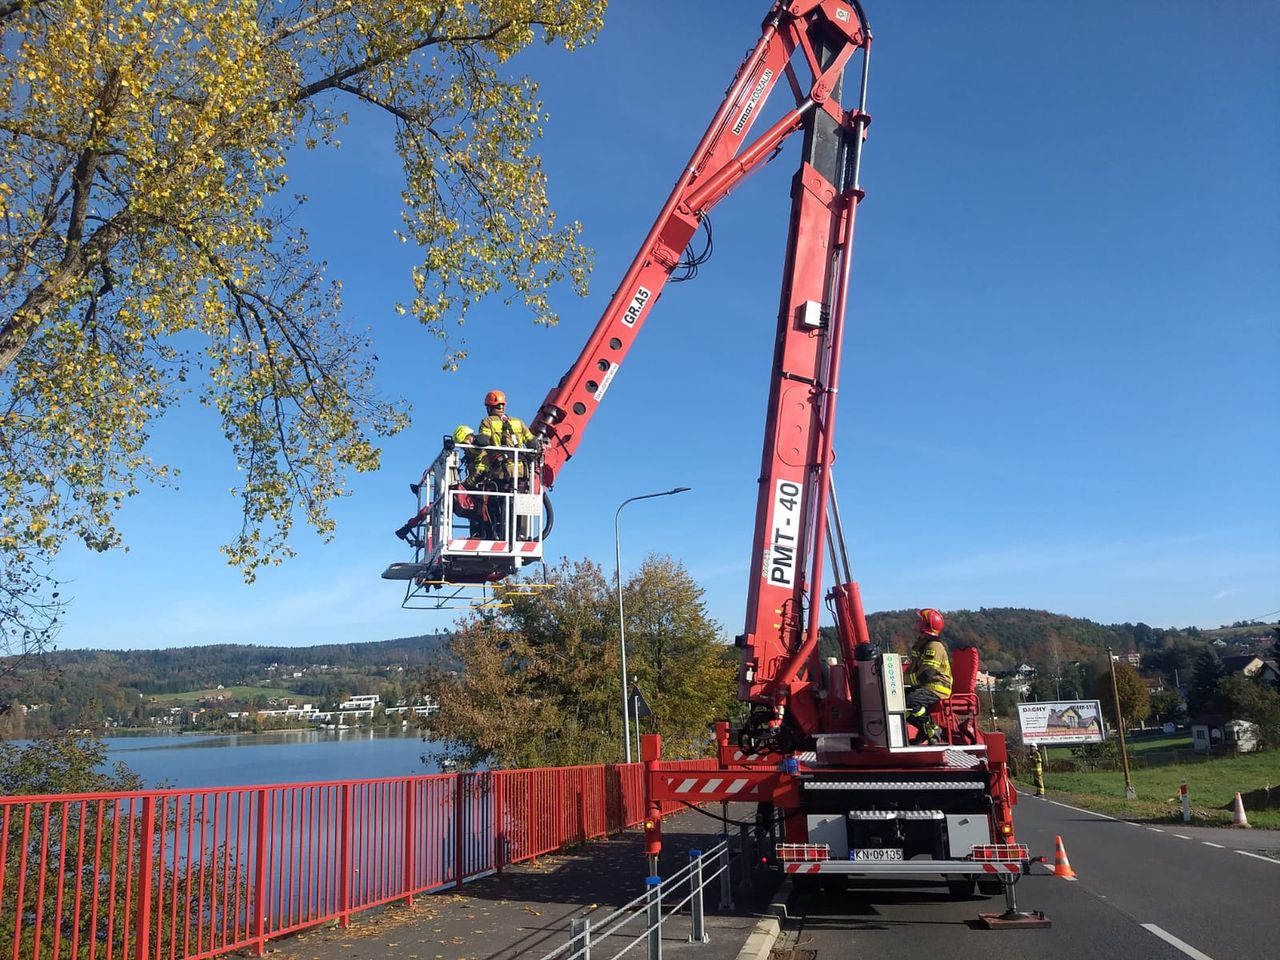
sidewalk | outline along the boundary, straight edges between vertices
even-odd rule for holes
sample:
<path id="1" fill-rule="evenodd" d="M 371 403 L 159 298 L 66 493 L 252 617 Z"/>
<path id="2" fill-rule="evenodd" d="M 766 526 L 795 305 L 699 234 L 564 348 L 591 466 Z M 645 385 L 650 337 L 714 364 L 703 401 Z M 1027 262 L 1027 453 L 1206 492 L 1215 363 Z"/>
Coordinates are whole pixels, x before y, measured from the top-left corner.
<path id="1" fill-rule="evenodd" d="M 608 840 L 597 840 L 564 853 L 505 868 L 503 877 L 492 876 L 468 883 L 464 887 L 416 897 L 413 907 L 397 905 L 355 916 L 348 931 L 334 927 L 311 930 L 270 943 L 269 950 L 279 960 L 507 960 L 517 957 L 535 960 L 568 942 L 570 918 L 585 916 L 597 922 L 644 891 L 645 862 L 642 832 L 636 827 Z M 691 960 L 735 960 L 776 889 L 776 882 L 760 882 L 752 891 L 739 888 L 736 860 L 733 873 L 735 910 L 719 911 L 719 878 L 704 889 L 708 943 L 689 944 L 690 920 L 687 907 L 663 923 L 663 956 Z M 661 874 L 668 877 L 688 861 L 689 849 L 708 850 L 717 843 L 722 823 L 691 810 L 664 820 Z M 620 951 L 647 926 L 636 920 L 618 934 L 592 945 L 592 956 L 607 959 Z M 730 818 L 749 816 L 750 806 L 730 807 Z M 644 942 L 633 947 L 626 957 L 645 958 Z M 667 900 L 673 905 L 689 893 L 686 883 L 678 895 Z"/>

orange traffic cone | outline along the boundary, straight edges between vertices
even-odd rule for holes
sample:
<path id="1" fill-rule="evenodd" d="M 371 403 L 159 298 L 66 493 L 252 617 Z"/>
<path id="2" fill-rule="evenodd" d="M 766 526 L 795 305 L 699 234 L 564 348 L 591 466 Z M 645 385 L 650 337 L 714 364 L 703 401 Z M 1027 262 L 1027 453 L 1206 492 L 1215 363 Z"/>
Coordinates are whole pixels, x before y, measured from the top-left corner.
<path id="1" fill-rule="evenodd" d="M 1242 801 L 1241 795 L 1238 791 L 1235 795 L 1233 827 L 1246 828 L 1250 828 Z"/>
<path id="2" fill-rule="evenodd" d="M 1055 836 L 1055 856 L 1054 875 L 1060 877 L 1075 879 L 1076 875 L 1069 862 L 1063 843 L 1061 836 Z"/>

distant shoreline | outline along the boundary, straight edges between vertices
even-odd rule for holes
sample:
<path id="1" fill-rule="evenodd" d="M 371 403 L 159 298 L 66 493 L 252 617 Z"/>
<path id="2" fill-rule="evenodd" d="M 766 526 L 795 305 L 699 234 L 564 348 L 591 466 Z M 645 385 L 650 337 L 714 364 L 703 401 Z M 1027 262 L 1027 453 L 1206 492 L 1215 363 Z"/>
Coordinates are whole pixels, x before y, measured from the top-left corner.
<path id="1" fill-rule="evenodd" d="M 194 736 L 248 736 L 287 733 L 312 732 L 323 733 L 335 733 L 340 730 L 354 732 L 401 730 L 410 729 L 398 724 L 383 724 L 379 725 L 359 727 L 345 726 L 339 728 L 308 725 L 307 726 L 225 731 L 202 729 L 158 729 L 154 727 L 145 727 L 115 728 L 95 733 L 94 731 L 80 731 L 81 733 L 95 735 L 103 739 L 117 737 Z"/>

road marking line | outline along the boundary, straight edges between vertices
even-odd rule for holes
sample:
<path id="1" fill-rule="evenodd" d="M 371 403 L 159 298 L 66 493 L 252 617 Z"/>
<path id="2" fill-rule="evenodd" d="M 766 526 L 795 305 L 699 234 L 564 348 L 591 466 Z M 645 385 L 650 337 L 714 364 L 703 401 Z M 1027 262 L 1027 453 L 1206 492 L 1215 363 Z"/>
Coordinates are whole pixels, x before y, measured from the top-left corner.
<path id="1" fill-rule="evenodd" d="M 1220 849 L 1226 849 L 1223 845 L 1218 844 L 1208 841 L 1200 841 L 1205 845 L 1215 848 Z"/>
<path id="2" fill-rule="evenodd" d="M 1129 825 L 1137 827 L 1141 826 L 1140 824 L 1130 821 L 1122 821 L 1125 823 Z"/>
<path id="3" fill-rule="evenodd" d="M 1176 838 L 1187 840 L 1191 840 L 1192 838 L 1188 836 L 1184 835 L 1177 834 L 1173 834 Z"/>
<path id="4" fill-rule="evenodd" d="M 1280 864 L 1280 861 L 1273 859 L 1273 858 L 1238 849 L 1233 852 L 1256 859 L 1275 864 Z"/>
<path id="5" fill-rule="evenodd" d="M 1146 828 L 1151 831 L 1156 832 L 1164 833 L 1165 832 L 1162 828 L 1148 827 Z"/>
<path id="6" fill-rule="evenodd" d="M 1195 960 L 1212 960 L 1212 958 L 1152 923 L 1142 923 L 1142 927 Z"/>
<path id="7" fill-rule="evenodd" d="M 1077 807 L 1057 801 L 1051 800 L 1047 800 L 1047 802 L 1078 812 L 1105 819 L 1118 822 L 1119 818 L 1113 817 L 1082 808 Z"/>

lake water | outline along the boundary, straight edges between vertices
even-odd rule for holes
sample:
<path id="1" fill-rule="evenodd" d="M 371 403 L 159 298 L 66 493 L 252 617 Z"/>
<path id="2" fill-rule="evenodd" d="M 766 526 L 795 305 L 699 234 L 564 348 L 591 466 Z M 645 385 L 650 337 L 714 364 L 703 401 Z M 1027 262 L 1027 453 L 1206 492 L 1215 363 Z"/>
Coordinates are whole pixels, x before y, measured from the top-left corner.
<path id="1" fill-rule="evenodd" d="M 436 764 L 426 765 L 421 757 L 430 746 L 417 736 L 366 730 L 337 732 L 310 730 L 242 735 L 184 735 L 105 738 L 110 762 L 121 761 L 144 779 L 147 787 L 193 788 L 409 776 L 439 772 Z"/>

